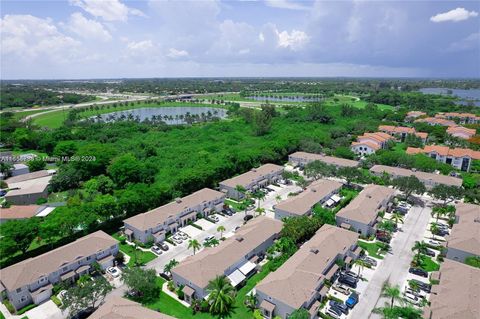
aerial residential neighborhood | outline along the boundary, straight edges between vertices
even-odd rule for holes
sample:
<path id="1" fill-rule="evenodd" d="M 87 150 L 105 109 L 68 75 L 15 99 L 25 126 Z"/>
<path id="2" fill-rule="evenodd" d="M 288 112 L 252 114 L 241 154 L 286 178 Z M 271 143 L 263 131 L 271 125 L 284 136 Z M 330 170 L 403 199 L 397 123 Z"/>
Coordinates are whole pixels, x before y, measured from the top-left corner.
<path id="1" fill-rule="evenodd" d="M 480 319 L 480 2 L 469 0 L 418 1 L 230 0 L 87 0 L 31 1 L 1 0 L 0 10 L 0 319 Z"/>

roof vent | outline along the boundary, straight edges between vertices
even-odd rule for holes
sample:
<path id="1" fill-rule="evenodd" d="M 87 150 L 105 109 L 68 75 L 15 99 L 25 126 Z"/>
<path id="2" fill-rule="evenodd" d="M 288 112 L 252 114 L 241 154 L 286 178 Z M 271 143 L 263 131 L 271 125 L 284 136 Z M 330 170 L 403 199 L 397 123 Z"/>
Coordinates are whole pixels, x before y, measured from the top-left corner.
<path id="1" fill-rule="evenodd" d="M 245 239 L 242 237 L 236 237 L 236 240 L 239 242 L 241 242 Z"/>
<path id="2" fill-rule="evenodd" d="M 368 198 L 372 198 L 373 197 L 369 194 L 368 193 L 366 197 Z"/>
<path id="3" fill-rule="evenodd" d="M 315 193 L 316 191 L 317 193 L 317 190 L 312 188 L 311 191 Z"/>
<path id="4" fill-rule="evenodd" d="M 311 248 L 310 251 L 311 252 L 315 254 L 318 254 L 319 250 L 316 248 Z"/>
<path id="5" fill-rule="evenodd" d="M 182 201 L 182 199 L 180 198 L 175 198 L 175 202 L 177 203 L 181 203 Z"/>

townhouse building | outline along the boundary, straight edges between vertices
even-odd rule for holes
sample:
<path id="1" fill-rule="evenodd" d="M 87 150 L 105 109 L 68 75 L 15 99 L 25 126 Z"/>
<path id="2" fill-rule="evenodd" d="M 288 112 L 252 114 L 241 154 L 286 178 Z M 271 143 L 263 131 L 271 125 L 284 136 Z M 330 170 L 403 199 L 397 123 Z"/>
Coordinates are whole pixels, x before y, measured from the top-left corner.
<path id="1" fill-rule="evenodd" d="M 382 165 L 374 165 L 370 170 L 370 172 L 378 176 L 382 176 L 384 173 L 389 174 L 391 178 L 396 179 L 394 178 L 413 176 L 417 177 L 425 186 L 429 190 L 436 186 L 441 184 L 443 185 L 461 187 L 463 182 L 461 178 L 438 174 L 406 169 L 402 168 Z"/>
<path id="2" fill-rule="evenodd" d="M 471 165 L 473 160 L 480 160 L 480 151 L 474 151 L 470 149 L 456 148 L 452 149 L 447 146 L 426 145 L 424 148 L 420 148 L 408 147 L 406 153 L 411 155 L 421 153 L 425 154 L 434 159 L 438 161 L 452 166 L 457 169 L 464 171 L 470 171 Z"/>
<path id="3" fill-rule="evenodd" d="M 387 148 L 387 142 L 394 139 L 391 135 L 383 132 L 377 132 L 373 133 L 364 133 L 364 135 L 357 137 L 357 142 L 352 142 L 351 146 L 351 150 L 355 153 L 361 156 L 369 155 L 374 153 L 379 150 Z"/>
<path id="4" fill-rule="evenodd" d="M 350 203 L 336 214 L 336 222 L 337 226 L 355 231 L 365 236 L 373 235 L 376 231 L 376 225 L 379 220 L 378 217 L 378 213 L 382 210 L 386 209 L 388 203 L 394 198 L 395 190 L 384 186 L 374 185 L 368 185 L 361 191 L 357 197 L 353 199 Z"/>
<path id="5" fill-rule="evenodd" d="M 424 308 L 423 314 L 423 318 L 428 319 L 478 319 L 480 316 L 480 304 L 478 296 L 480 289 L 480 269 L 447 259 L 441 265 L 439 271 L 432 273 L 431 278 L 439 281 L 439 284 L 432 286 L 429 305 Z"/>
<path id="6" fill-rule="evenodd" d="M 455 222 L 451 230 L 450 234 L 446 237 L 447 241 L 447 258 L 453 260 L 460 262 L 465 262 L 466 257 L 480 257 L 480 206 L 472 204 L 460 203 L 456 204 Z"/>
<path id="7" fill-rule="evenodd" d="M 175 318 L 150 309 L 145 307 L 138 303 L 118 296 L 112 296 L 103 304 L 92 314 L 87 319 L 175 319 Z"/>
<path id="8" fill-rule="evenodd" d="M 125 234 L 130 241 L 137 240 L 143 243 L 151 241 L 156 242 L 161 242 L 165 240 L 168 233 L 175 233 L 179 227 L 185 226 L 190 222 L 196 221 L 199 216 L 203 217 L 214 211 L 219 211 L 222 209 L 225 197 L 224 193 L 207 188 L 205 188 L 182 198 L 178 198 L 174 201 L 170 203 L 141 214 L 128 218 L 124 220 Z"/>
<path id="9" fill-rule="evenodd" d="M 316 161 L 319 161 L 329 165 L 332 165 L 338 167 L 359 167 L 359 162 L 357 161 L 341 158 L 331 156 L 327 156 L 322 154 L 318 154 L 303 152 L 296 152 L 289 155 L 289 161 L 292 165 L 297 166 L 297 165 L 303 167 L 309 163 Z"/>
<path id="10" fill-rule="evenodd" d="M 467 140 L 471 138 L 476 135 L 476 131 L 475 129 L 471 129 L 461 126 L 450 126 L 452 127 L 448 127 L 447 131 L 446 131 L 448 135 L 458 138 Z"/>
<path id="11" fill-rule="evenodd" d="M 455 126 L 456 124 L 453 120 L 449 120 L 441 118 L 433 117 L 429 117 L 425 118 L 416 119 L 414 122 L 415 123 L 426 123 L 431 126 Z"/>
<path id="12" fill-rule="evenodd" d="M 247 191 L 254 191 L 280 179 L 284 169 L 283 166 L 268 163 L 253 169 L 245 173 L 223 181 L 219 185 L 220 191 L 226 193 L 228 197 L 239 200 L 244 198 L 245 194 L 237 189 L 240 186 Z"/>
<path id="13" fill-rule="evenodd" d="M 49 299 L 52 295 L 53 285 L 62 282 L 71 282 L 79 278 L 79 276 L 89 273 L 92 263 L 97 262 L 104 269 L 113 265 L 115 256 L 119 250 L 119 242 L 102 231 L 98 231 L 81 238 L 71 243 L 36 257 L 28 259 L 0 270 L 0 279 L 2 292 L 17 310 L 18 310 L 32 303 L 39 304 Z"/>
<path id="14" fill-rule="evenodd" d="M 469 113 L 468 113 L 446 112 L 448 113 L 438 113 L 434 116 L 437 118 L 452 120 L 460 124 L 476 124 L 480 123 L 480 116 L 470 113 Z"/>
<path id="15" fill-rule="evenodd" d="M 323 204 L 335 194 L 337 194 L 343 185 L 342 183 L 336 181 L 326 180 L 315 181 L 299 194 L 293 197 L 291 197 L 273 206 L 275 213 L 275 218 L 280 220 L 287 217 L 310 215 L 313 207 L 317 204 Z"/>
<path id="16" fill-rule="evenodd" d="M 186 302 L 190 303 L 195 299 L 203 299 L 208 295 L 207 288 L 209 282 L 219 276 L 226 276 L 234 287 L 241 285 L 245 279 L 254 274 L 257 268 L 257 263 L 258 256 L 265 253 L 266 249 L 272 245 L 275 239 L 277 239 L 282 228 L 282 222 L 277 220 L 271 219 L 264 216 L 260 216 L 250 221 L 236 231 L 235 235 L 221 242 L 219 246 L 206 248 L 194 255 L 187 258 L 178 265 L 172 269 L 172 279 L 177 287 L 183 287 Z"/>
<path id="17" fill-rule="evenodd" d="M 25 205 L 34 204 L 41 198 L 47 198 L 48 194 L 48 185 L 55 171 L 43 170 L 40 171 L 23 174 L 12 177 L 5 180 L 9 189 L 5 197 L 6 200 L 11 203 L 17 205 Z"/>
<path id="18" fill-rule="evenodd" d="M 383 132 L 388 134 L 395 138 L 396 138 L 397 141 L 404 142 L 408 135 L 413 135 L 421 139 L 423 144 L 427 143 L 428 133 L 422 132 L 417 132 L 414 128 L 410 127 L 396 126 L 384 125 L 380 125 L 378 128 L 380 132 Z"/>
<path id="19" fill-rule="evenodd" d="M 418 111 L 409 111 L 406 116 L 405 121 L 409 122 L 410 121 L 417 119 L 421 117 L 425 117 L 428 115 L 424 112 Z"/>
<path id="20" fill-rule="evenodd" d="M 326 297 L 328 290 L 327 281 L 333 282 L 339 270 L 338 261 L 344 261 L 347 265 L 359 256 L 361 248 L 357 246 L 357 240 L 359 235 L 353 232 L 330 225 L 324 224 L 309 241 L 308 241 L 278 269 L 263 279 L 255 288 L 259 307 L 264 317 L 270 319 L 277 316 L 284 319 L 297 309 L 304 308 L 309 312 L 311 318 L 316 318 L 322 301 Z"/>

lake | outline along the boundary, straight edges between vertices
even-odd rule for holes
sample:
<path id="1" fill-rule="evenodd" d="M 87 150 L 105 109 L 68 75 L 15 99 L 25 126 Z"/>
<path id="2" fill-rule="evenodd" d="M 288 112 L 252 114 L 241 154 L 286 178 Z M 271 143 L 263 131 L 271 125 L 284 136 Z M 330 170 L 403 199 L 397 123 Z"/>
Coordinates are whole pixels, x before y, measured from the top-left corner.
<path id="1" fill-rule="evenodd" d="M 219 118 L 222 119 L 227 117 L 227 110 L 222 108 L 204 107 L 149 107 L 141 108 L 129 110 L 113 112 L 99 115 L 104 122 L 127 119 L 136 119 L 140 121 L 149 120 L 155 120 L 162 121 L 169 125 L 187 124 L 189 123 L 209 121 L 215 118 Z M 98 115 L 90 118 L 98 119 Z"/>
<path id="2" fill-rule="evenodd" d="M 275 96 L 271 97 L 263 96 L 251 96 L 246 98 L 258 101 L 268 101 L 266 100 L 273 102 L 305 102 L 318 101 L 322 100 L 322 97 L 296 96 Z"/>
<path id="3" fill-rule="evenodd" d="M 423 88 L 419 90 L 419 91 L 425 94 L 433 94 L 450 95 L 458 97 L 460 101 L 455 102 L 459 104 L 466 105 L 469 101 L 473 102 L 475 106 L 480 106 L 480 89 L 471 89 L 467 90 L 461 89 L 436 88 Z M 448 92 L 451 91 L 451 94 Z"/>

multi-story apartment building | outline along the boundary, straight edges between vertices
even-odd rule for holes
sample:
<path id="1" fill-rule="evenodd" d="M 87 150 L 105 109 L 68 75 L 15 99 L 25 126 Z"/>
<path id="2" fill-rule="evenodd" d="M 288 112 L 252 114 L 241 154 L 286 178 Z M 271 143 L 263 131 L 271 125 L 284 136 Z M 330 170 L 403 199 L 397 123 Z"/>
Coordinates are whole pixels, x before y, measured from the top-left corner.
<path id="1" fill-rule="evenodd" d="M 416 123 L 427 123 L 428 125 L 435 126 L 439 125 L 440 126 L 454 126 L 457 124 L 452 120 L 447 120 L 442 118 L 432 117 L 428 117 L 426 118 L 421 118 L 414 121 Z"/>
<path id="2" fill-rule="evenodd" d="M 437 118 L 452 120 L 460 124 L 476 124 L 480 123 L 480 116 L 470 113 L 469 113 L 468 113 L 446 112 L 448 113 L 439 113 L 434 116 Z"/>
<path id="3" fill-rule="evenodd" d="M 368 185 L 361 191 L 359 195 L 355 198 L 345 207 L 336 214 L 336 224 L 342 228 L 351 229 L 365 236 L 368 236 L 375 233 L 378 214 L 381 210 L 385 209 L 395 194 L 395 190 L 387 187 L 376 185 Z"/>
<path id="4" fill-rule="evenodd" d="M 384 125 L 380 125 L 378 129 L 382 132 L 386 133 L 394 137 L 399 141 L 404 142 L 408 135 L 413 135 L 421 139 L 424 144 L 426 143 L 428 137 L 428 133 L 422 132 L 416 132 L 415 128 L 410 127 L 396 126 Z"/>
<path id="5" fill-rule="evenodd" d="M 289 198 L 275 205 L 274 204 L 275 218 L 281 220 L 282 218 L 296 216 L 302 216 L 311 214 L 312 209 L 315 205 L 324 203 L 340 190 L 343 185 L 342 183 L 336 181 L 326 180 L 319 180 L 314 182 L 310 185 L 298 195 Z"/>
<path id="6" fill-rule="evenodd" d="M 104 269 L 113 265 L 114 257 L 119 251 L 118 241 L 100 230 L 91 234 L 76 240 L 76 241 L 39 256 L 28 259 L 3 269 L 0 272 L 0 279 L 1 285 L 8 299 L 17 310 L 22 308 L 32 303 L 39 304 L 49 299 L 52 294 L 53 285 L 65 281 L 72 281 L 84 274 L 88 274 L 92 263 L 97 262 Z"/>
<path id="7" fill-rule="evenodd" d="M 347 265 L 357 258 L 361 250 L 357 245 L 358 234 L 325 223 L 312 238 L 308 241 L 278 269 L 263 279 L 255 288 L 260 310 L 265 318 L 271 319 L 277 316 L 283 319 L 287 319 L 291 313 L 300 308 L 306 309 L 310 314 L 310 318 L 316 318 L 322 301 L 326 296 L 328 290 L 327 281 L 333 282 L 339 269 L 337 261 L 344 261 Z"/>
<path id="8" fill-rule="evenodd" d="M 447 237 L 447 253 L 446 257 L 455 261 L 464 262 L 467 257 L 480 257 L 480 206 L 472 204 L 460 203 L 456 205 L 455 222 L 450 233 Z"/>
<path id="9" fill-rule="evenodd" d="M 476 135 L 476 130 L 474 129 L 469 129 L 465 127 L 461 126 L 452 126 L 448 128 L 446 132 L 451 136 L 462 139 L 469 139 Z"/>
<path id="10" fill-rule="evenodd" d="M 191 221 L 197 220 L 197 215 L 205 216 L 213 211 L 221 211 L 225 197 L 224 193 L 210 189 L 205 188 L 182 198 L 179 198 L 170 203 L 152 210 L 129 218 L 124 220 L 125 234 L 130 241 L 137 240 L 143 243 L 150 241 L 161 242 L 165 240 L 167 233 L 172 233 L 176 232 L 178 228 L 186 225 Z"/>
<path id="11" fill-rule="evenodd" d="M 381 165 L 374 165 L 369 171 L 378 176 L 381 176 L 385 173 L 389 175 L 393 178 L 413 176 L 417 177 L 425 186 L 427 189 L 431 189 L 437 185 L 441 184 L 451 186 L 461 187 L 463 182 L 461 178 L 419 171 L 415 171 L 407 169 L 396 167 L 387 166 Z"/>
<path id="12" fill-rule="evenodd" d="M 464 171 L 470 171 L 472 160 L 480 160 L 480 151 L 475 151 L 468 149 L 456 148 L 452 149 L 446 146 L 427 145 L 422 149 L 420 148 L 408 147 L 406 151 L 407 154 L 416 154 L 421 153 L 425 154 L 434 159 L 440 162 L 448 164 L 452 166 L 457 169 Z"/>
<path id="13" fill-rule="evenodd" d="M 254 273 L 257 267 L 256 261 L 258 254 L 264 254 L 267 248 L 270 247 L 278 236 L 282 228 L 282 222 L 277 220 L 271 219 L 264 216 L 261 216 L 253 219 L 236 231 L 235 235 L 223 241 L 217 247 L 206 248 L 200 252 L 182 261 L 179 265 L 172 269 L 172 279 L 177 287 L 183 286 L 183 291 L 185 295 L 185 301 L 191 303 L 193 299 L 203 299 L 208 295 L 207 288 L 209 282 L 219 276 L 227 276 L 233 286 L 235 287 L 242 283 L 245 279 Z"/>
<path id="14" fill-rule="evenodd" d="M 424 112 L 418 111 L 409 111 L 406 116 L 405 120 L 408 122 L 419 118 L 421 117 L 425 117 L 428 115 Z"/>
<path id="15" fill-rule="evenodd" d="M 393 137 L 389 134 L 382 132 L 376 132 L 374 133 L 364 133 L 364 135 L 357 137 L 357 142 L 352 142 L 351 146 L 351 150 L 355 153 L 362 156 L 367 155 L 373 154 L 378 150 L 383 149 L 387 147 L 387 143 L 389 140 L 393 140 Z"/>
<path id="16" fill-rule="evenodd" d="M 284 168 L 281 166 L 273 164 L 264 164 L 245 173 L 223 181 L 219 183 L 219 187 L 221 191 L 226 193 L 228 197 L 230 197 L 238 200 L 244 198 L 244 193 L 237 190 L 239 186 L 243 187 L 247 191 L 254 191 L 259 188 L 267 185 L 270 183 L 274 182 L 280 178 Z"/>
<path id="17" fill-rule="evenodd" d="M 296 152 L 289 155 L 289 162 L 294 165 L 302 166 L 302 167 L 306 165 L 311 162 L 318 161 L 322 162 L 326 164 L 331 165 L 338 167 L 359 167 L 359 162 L 357 161 L 341 158 L 329 156 L 318 154 L 303 152 Z"/>

